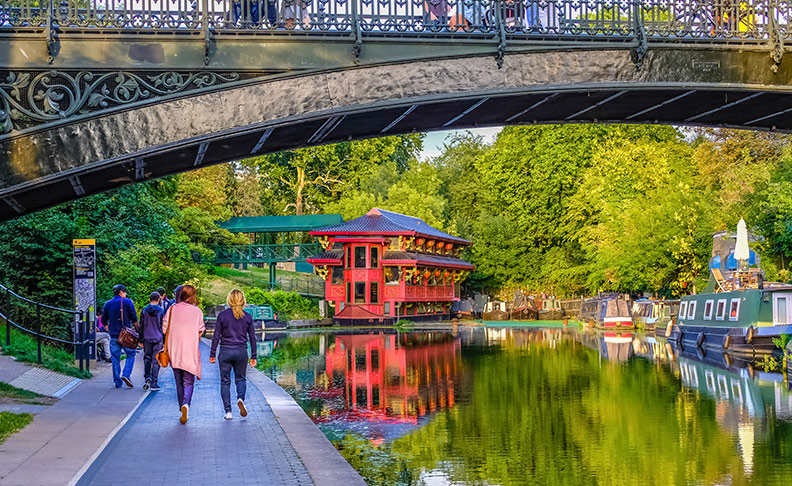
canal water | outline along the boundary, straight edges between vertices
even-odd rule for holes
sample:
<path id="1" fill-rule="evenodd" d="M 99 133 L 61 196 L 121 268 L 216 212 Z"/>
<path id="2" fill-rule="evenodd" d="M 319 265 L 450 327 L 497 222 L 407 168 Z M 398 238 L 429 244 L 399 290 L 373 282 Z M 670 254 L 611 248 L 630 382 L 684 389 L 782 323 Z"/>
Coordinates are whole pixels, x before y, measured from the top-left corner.
<path id="1" fill-rule="evenodd" d="M 374 331 L 266 335 L 260 350 L 274 380 L 289 392 L 370 485 L 628 485 L 725 484 L 792 485 L 792 394 L 780 373 L 766 372 L 722 355 L 703 356 L 667 345 L 663 340 L 637 333 L 604 334 L 567 328 L 463 327 L 458 330 L 402 333 Z"/>

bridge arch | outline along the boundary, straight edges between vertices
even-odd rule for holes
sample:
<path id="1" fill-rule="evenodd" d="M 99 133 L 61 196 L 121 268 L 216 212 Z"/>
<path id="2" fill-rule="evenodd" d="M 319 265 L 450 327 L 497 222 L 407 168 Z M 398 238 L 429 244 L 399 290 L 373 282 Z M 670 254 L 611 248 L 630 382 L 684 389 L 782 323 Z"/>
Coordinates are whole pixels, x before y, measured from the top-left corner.
<path id="1" fill-rule="evenodd" d="M 502 70 L 490 54 L 410 61 L 276 75 L 269 78 L 240 81 L 204 91 L 88 114 L 12 133 L 0 138 L 0 221 L 70 200 L 129 184 L 209 165 L 282 150 L 348 140 L 411 132 L 514 124 L 614 122 L 675 124 L 792 131 L 792 66 L 781 64 L 777 72 L 770 70 L 767 52 L 713 46 L 692 47 L 650 50 L 641 69 L 637 69 L 630 51 L 622 48 L 572 49 L 530 49 L 504 55 Z"/>

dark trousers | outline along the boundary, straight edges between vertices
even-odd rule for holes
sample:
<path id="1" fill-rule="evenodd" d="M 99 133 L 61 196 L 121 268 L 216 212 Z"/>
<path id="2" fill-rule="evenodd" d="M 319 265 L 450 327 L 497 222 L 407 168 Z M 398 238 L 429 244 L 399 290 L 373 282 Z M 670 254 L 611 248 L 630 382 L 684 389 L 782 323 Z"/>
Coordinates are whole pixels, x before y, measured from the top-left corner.
<path id="1" fill-rule="evenodd" d="M 194 388 L 195 376 L 189 372 L 181 369 L 174 368 L 173 370 L 177 392 L 177 397 L 180 407 L 185 404 L 190 405 Z"/>
<path id="2" fill-rule="evenodd" d="M 158 375 L 160 366 L 156 358 L 157 353 L 162 350 L 163 344 L 161 341 L 157 342 L 152 342 L 144 341 L 144 379 L 149 380 L 150 378 L 152 386 L 158 384 Z"/>
<path id="3" fill-rule="evenodd" d="M 246 391 L 246 373 L 248 358 L 248 353 L 246 347 L 228 348 L 221 346 L 218 358 L 221 378 L 220 383 L 221 398 L 226 412 L 231 412 L 230 392 L 231 374 L 232 368 L 234 373 L 234 378 L 237 394 L 237 398 L 244 400 Z"/>

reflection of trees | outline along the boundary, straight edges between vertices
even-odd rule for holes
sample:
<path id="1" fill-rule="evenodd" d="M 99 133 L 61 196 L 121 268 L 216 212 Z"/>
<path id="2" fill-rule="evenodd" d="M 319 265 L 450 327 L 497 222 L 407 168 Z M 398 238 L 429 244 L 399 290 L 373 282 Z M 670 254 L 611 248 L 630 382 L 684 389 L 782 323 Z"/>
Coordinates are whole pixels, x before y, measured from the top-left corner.
<path id="1" fill-rule="evenodd" d="M 576 349 L 574 343 L 564 341 L 555 349 L 534 346 L 528 353 L 503 353 L 494 367 L 489 356 L 475 356 L 469 365 L 475 378 L 471 403 L 461 403 L 423 428 L 393 443 L 393 452 L 411 458 L 411 467 L 421 469 L 442 469 L 454 480 L 495 484 L 674 484 L 719 482 L 732 472 L 742 472 L 730 435 L 719 429 L 715 420 L 713 403 L 684 391 L 674 378 L 644 360 L 635 360 L 623 365 L 599 365 L 596 351 Z M 460 461 L 447 461 L 451 457 L 459 457 Z"/>

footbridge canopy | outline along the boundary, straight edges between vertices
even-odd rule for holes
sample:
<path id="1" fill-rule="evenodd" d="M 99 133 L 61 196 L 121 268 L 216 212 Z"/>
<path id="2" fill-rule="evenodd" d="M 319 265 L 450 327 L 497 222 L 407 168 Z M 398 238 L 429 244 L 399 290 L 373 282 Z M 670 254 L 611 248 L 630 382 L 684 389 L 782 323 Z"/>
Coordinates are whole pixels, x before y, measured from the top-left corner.
<path id="1" fill-rule="evenodd" d="M 406 132 L 516 124 L 603 122 L 656 123 L 792 131 L 792 63 L 785 59 L 784 47 L 792 35 L 789 28 L 790 2 L 777 0 L 153 0 L 0 0 L 0 220 L 116 187 L 208 165 L 286 149 Z"/>

